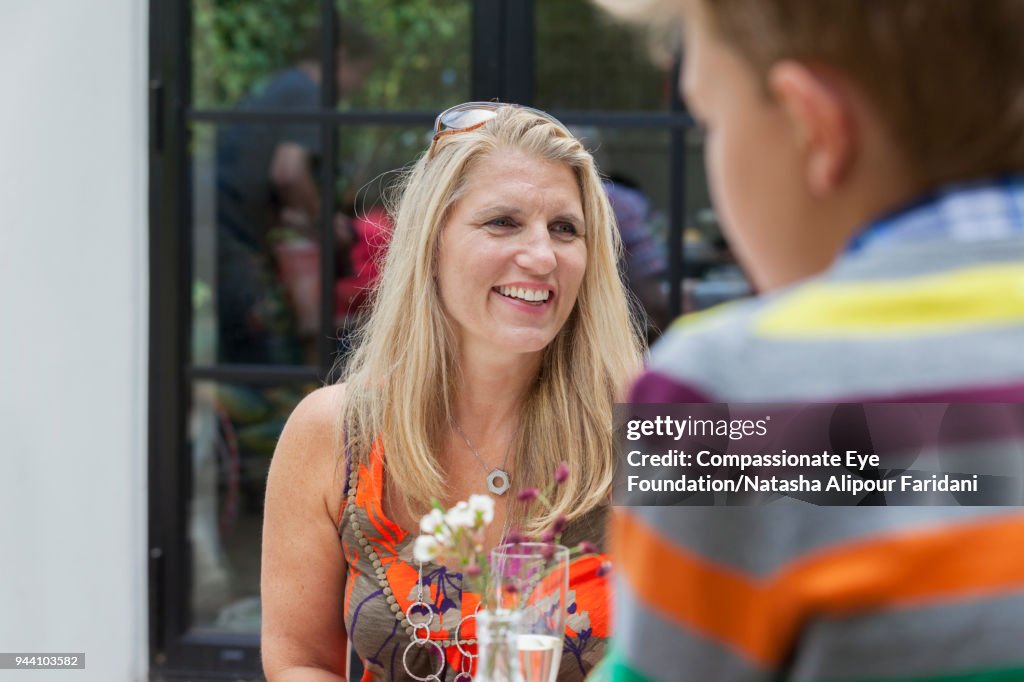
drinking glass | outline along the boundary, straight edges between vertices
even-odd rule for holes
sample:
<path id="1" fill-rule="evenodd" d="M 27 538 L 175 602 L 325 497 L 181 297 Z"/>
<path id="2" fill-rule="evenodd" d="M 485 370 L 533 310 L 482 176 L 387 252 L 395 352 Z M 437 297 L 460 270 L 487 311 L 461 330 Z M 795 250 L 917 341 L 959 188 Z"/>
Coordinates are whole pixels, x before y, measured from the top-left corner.
<path id="1" fill-rule="evenodd" d="M 491 551 L 491 562 L 494 596 L 498 608 L 519 611 L 520 617 L 516 641 L 519 655 L 520 674 L 525 682 L 554 682 L 557 676 L 562 652 L 565 628 L 569 569 L 569 550 L 564 546 L 547 543 L 514 543 L 500 546 Z"/>

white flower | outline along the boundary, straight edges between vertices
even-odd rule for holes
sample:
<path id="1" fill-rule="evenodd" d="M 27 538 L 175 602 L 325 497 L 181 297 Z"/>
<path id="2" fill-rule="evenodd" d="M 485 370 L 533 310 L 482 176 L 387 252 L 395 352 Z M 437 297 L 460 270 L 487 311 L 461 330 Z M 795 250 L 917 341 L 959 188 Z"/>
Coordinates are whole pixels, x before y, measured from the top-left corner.
<path id="1" fill-rule="evenodd" d="M 433 535 L 421 535 L 416 538 L 413 549 L 413 554 L 415 559 L 420 562 L 429 562 L 433 561 L 439 556 L 441 549 L 440 543 L 435 539 Z"/>
<path id="2" fill-rule="evenodd" d="M 460 528 L 473 528 L 475 517 L 474 513 L 470 509 L 468 503 L 464 501 L 460 501 L 445 514 L 444 518 L 445 522 L 454 534 Z"/>
<path id="3" fill-rule="evenodd" d="M 433 508 L 430 512 L 423 516 L 420 522 L 420 528 L 422 533 L 436 535 L 441 531 L 444 523 L 444 516 L 441 510 Z"/>
<path id="4" fill-rule="evenodd" d="M 468 506 L 475 516 L 479 513 L 484 526 L 488 524 L 494 519 L 494 510 L 495 504 L 493 498 L 487 495 L 474 494 L 469 497 Z"/>

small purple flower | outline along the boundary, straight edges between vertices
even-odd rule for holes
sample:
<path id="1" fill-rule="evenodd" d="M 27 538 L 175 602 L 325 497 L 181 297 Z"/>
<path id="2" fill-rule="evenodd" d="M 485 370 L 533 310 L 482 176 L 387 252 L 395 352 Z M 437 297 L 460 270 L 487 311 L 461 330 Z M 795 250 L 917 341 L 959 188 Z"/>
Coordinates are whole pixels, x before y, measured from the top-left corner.
<path id="1" fill-rule="evenodd" d="M 475 563 L 472 563 L 467 566 L 465 570 L 466 575 L 473 578 L 480 576 L 482 572 L 481 567 Z"/>
<path id="2" fill-rule="evenodd" d="M 531 503 L 537 499 L 539 492 L 537 488 L 526 488 L 517 493 L 517 500 L 521 502 Z"/>
<path id="3" fill-rule="evenodd" d="M 507 544 L 521 544 L 529 541 L 529 537 L 517 529 L 512 529 L 507 534 L 504 541 Z"/>
<path id="4" fill-rule="evenodd" d="M 506 583 L 504 587 L 505 592 L 509 594 L 515 594 L 519 592 L 518 587 L 514 584 L 510 583 Z"/>
<path id="5" fill-rule="evenodd" d="M 541 556 L 546 560 L 550 560 L 554 555 L 556 546 L 550 542 L 552 541 L 548 541 L 541 547 L 540 552 Z"/>
<path id="6" fill-rule="evenodd" d="M 581 554 L 598 554 L 599 550 L 597 546 L 590 542 L 585 541 L 580 543 L 579 548 Z"/>
<path id="7" fill-rule="evenodd" d="M 552 530 L 548 530 L 543 533 L 540 538 L 540 542 L 545 543 L 552 543 L 554 540 L 555 534 Z"/>
<path id="8" fill-rule="evenodd" d="M 563 515 L 559 515 L 555 520 L 552 526 L 552 531 L 555 535 L 559 535 L 564 532 L 567 525 L 567 518 Z"/>
<path id="9" fill-rule="evenodd" d="M 612 569 L 611 561 L 605 561 L 600 565 L 596 571 L 596 575 L 599 577 L 602 577 L 610 573 Z"/>
<path id="10" fill-rule="evenodd" d="M 565 482 L 568 478 L 570 473 L 570 468 L 566 462 L 561 462 L 557 467 L 555 471 L 555 477 L 556 483 L 561 484 Z"/>

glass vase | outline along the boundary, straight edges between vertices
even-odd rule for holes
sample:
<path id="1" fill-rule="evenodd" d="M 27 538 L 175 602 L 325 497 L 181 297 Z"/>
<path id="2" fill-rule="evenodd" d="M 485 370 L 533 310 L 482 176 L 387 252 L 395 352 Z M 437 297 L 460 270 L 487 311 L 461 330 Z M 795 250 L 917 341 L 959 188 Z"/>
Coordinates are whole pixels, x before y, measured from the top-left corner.
<path id="1" fill-rule="evenodd" d="M 504 609 L 479 611 L 476 616 L 476 630 L 478 653 L 474 682 L 523 682 L 519 667 L 517 640 L 520 618 L 520 612 Z"/>

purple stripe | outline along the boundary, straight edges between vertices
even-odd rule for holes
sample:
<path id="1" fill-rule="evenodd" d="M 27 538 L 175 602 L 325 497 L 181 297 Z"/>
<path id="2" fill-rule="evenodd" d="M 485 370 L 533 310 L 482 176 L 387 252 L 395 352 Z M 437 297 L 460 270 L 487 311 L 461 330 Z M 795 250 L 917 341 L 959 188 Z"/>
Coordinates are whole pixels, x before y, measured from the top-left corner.
<path id="1" fill-rule="evenodd" d="M 835 402 L 935 403 L 1024 403 L 1024 383 L 1013 383 L 999 386 L 978 386 L 951 388 L 942 390 L 877 396 L 870 396 L 843 398 L 836 398 Z"/>
<path id="2" fill-rule="evenodd" d="M 629 403 L 693 403 L 714 402 L 711 396 L 691 385 L 657 372 L 649 370 L 640 376 L 631 389 Z"/>
<path id="3" fill-rule="evenodd" d="M 1024 403 L 1024 381 L 998 385 L 980 385 L 953 387 L 937 390 L 884 394 L 836 395 L 813 402 L 833 403 Z M 719 402 L 712 395 L 690 384 L 650 369 L 640 376 L 631 389 L 629 402 L 637 404 L 650 403 L 690 403 Z"/>
<path id="4" fill-rule="evenodd" d="M 1003 440 L 1024 441 L 1024 383 L 964 386 L 939 390 L 863 396 L 830 396 L 828 400 L 796 402 L 720 403 L 691 385 L 650 370 L 640 377 L 631 393 L 632 404 L 690 404 L 689 416 L 707 419 L 721 417 L 724 408 L 731 418 L 757 419 L 768 413 L 775 415 L 775 424 L 786 424 L 785 437 L 776 444 L 794 451 L 811 452 L 827 447 L 845 444 L 882 455 L 901 453 L 911 455 L 926 446 L 945 447 Z M 738 444 L 713 438 L 705 446 L 717 445 L 722 451 L 732 451 Z M 857 409 L 857 405 L 883 404 L 892 404 L 892 408 Z M 934 405 L 936 409 L 914 409 L 914 405 Z M 700 403 L 714 403 L 703 408 Z"/>

